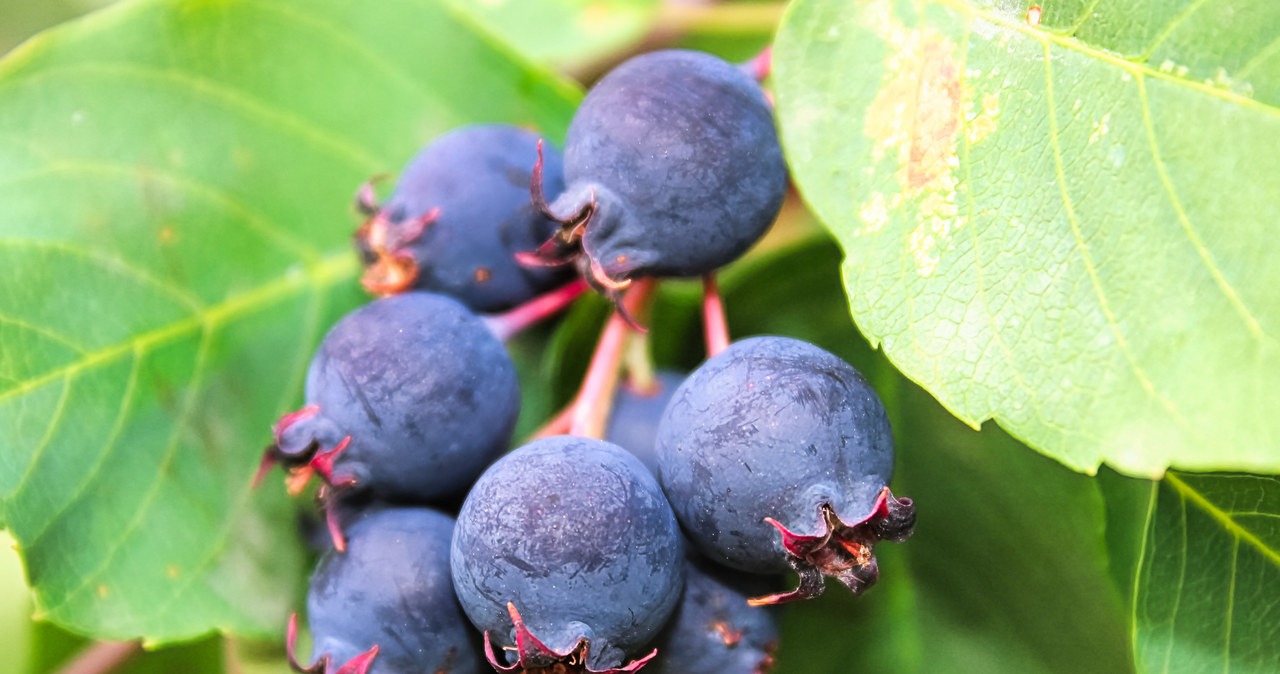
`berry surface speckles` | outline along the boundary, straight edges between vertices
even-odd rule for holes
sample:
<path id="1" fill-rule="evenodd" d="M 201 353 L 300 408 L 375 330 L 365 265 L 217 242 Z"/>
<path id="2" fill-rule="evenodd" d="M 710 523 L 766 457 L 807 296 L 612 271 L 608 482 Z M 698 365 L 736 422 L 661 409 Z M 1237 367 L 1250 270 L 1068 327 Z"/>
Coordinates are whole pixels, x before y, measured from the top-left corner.
<path id="1" fill-rule="evenodd" d="M 766 230 L 782 207 L 787 175 L 770 108 L 759 85 L 735 66 L 706 53 L 669 49 L 638 56 L 615 68 L 590 90 L 570 125 L 564 155 L 566 190 L 548 209 L 572 231 L 585 222 L 578 235 L 590 268 L 589 277 L 606 286 L 642 276 L 688 276 L 705 274 L 740 257 Z"/>
<path id="2" fill-rule="evenodd" d="M 777 595 L 768 601 L 789 601 L 821 593 L 821 576 L 813 577 L 812 570 L 835 576 L 856 591 L 874 582 L 877 573 L 870 547 L 881 538 L 901 540 L 909 536 L 914 517 L 909 499 L 895 500 L 886 491 L 893 472 L 893 438 L 884 406 L 860 374 L 841 359 L 811 344 L 785 337 L 759 337 L 738 341 L 694 371 L 676 393 L 665 412 L 658 431 L 658 456 L 663 487 L 691 540 L 710 560 L 746 571 L 769 574 L 792 568 L 801 573 L 803 592 L 794 596 Z"/>
<path id="3" fill-rule="evenodd" d="M 389 293 L 412 289 L 427 290 L 451 295 L 478 312 L 500 311 L 526 301 L 566 279 L 568 269 L 529 267 L 516 262 L 515 254 L 533 250 L 556 231 L 558 225 L 534 208 L 530 198 L 531 173 L 539 158 L 537 134 L 510 125 L 484 124 L 461 127 L 436 138 L 406 165 L 391 196 L 356 233 L 356 245 L 364 255 L 367 267 L 363 282 L 372 292 Z M 548 195 L 558 195 L 564 188 L 560 153 L 544 143 L 542 150 L 542 184 Z"/>
<path id="4" fill-rule="evenodd" d="M 490 333 L 481 320 L 455 299 L 432 293 L 412 292 L 376 300 L 349 313 L 327 334 L 312 361 L 307 375 L 307 402 L 312 414 L 291 420 L 278 435 L 277 450 L 286 460 L 347 443 L 333 458 L 333 482 L 353 480 L 358 488 L 372 490 L 382 497 L 427 502 L 462 493 L 492 459 L 507 448 L 521 403 L 515 370 L 502 344 Z"/>
<path id="5" fill-rule="evenodd" d="M 556 436 L 532 442 L 500 459 L 478 480 L 461 509 L 452 546 L 452 564 L 457 595 L 468 616 L 500 649 L 514 646 L 521 639 L 520 666 L 549 666 L 584 653 L 590 671 L 607 670 L 639 655 L 675 609 L 684 579 L 683 544 L 676 521 L 655 479 L 634 456 L 608 442 L 571 436 Z M 516 633 L 511 607 L 516 608 L 527 632 Z"/>

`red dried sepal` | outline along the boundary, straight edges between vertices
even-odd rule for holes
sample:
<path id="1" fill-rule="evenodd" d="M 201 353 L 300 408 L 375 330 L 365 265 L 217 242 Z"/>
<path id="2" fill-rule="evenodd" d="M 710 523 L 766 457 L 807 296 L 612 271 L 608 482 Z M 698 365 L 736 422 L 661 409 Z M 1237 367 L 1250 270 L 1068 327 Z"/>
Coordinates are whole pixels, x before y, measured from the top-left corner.
<path id="1" fill-rule="evenodd" d="M 896 499 L 886 486 L 879 494 L 870 514 L 859 522 L 848 524 L 841 521 L 828 503 L 819 507 L 825 531 L 821 534 L 812 536 L 795 534 L 773 518 L 764 520 L 779 530 L 789 564 L 799 576 L 798 587 L 792 591 L 768 595 L 747 600 L 754 606 L 786 603 L 816 597 L 825 590 L 825 576 L 835 577 L 856 594 L 878 581 L 878 566 L 873 553 L 873 546 L 882 539 L 900 543 L 912 534 L 915 519 L 914 504 L 909 498 Z"/>
<path id="2" fill-rule="evenodd" d="M 642 657 L 620 667 L 601 670 L 591 669 L 587 664 L 590 643 L 585 639 L 580 639 L 569 652 L 557 653 L 538 639 L 529 631 L 514 604 L 509 601 L 507 608 L 516 632 L 516 650 L 520 658 L 512 665 L 502 665 L 497 661 L 488 630 L 484 635 L 485 655 L 491 665 L 497 672 L 527 674 L 630 674 L 638 671 L 658 654 L 656 649 Z"/>
<path id="3" fill-rule="evenodd" d="M 298 628 L 297 619 L 297 614 L 293 613 L 290 617 L 286 635 L 286 652 L 291 669 L 300 674 L 327 674 L 330 670 L 330 654 L 323 655 L 310 665 L 304 666 L 297 660 L 295 653 Z M 368 650 L 354 657 L 339 667 L 333 674 L 367 674 L 380 648 L 376 644 Z"/>
<path id="4" fill-rule="evenodd" d="M 411 252 L 405 247 L 420 237 L 427 227 L 439 218 L 438 207 L 421 216 L 393 223 L 386 215 L 384 210 L 379 210 L 358 229 L 355 235 L 356 245 L 365 259 L 366 268 L 361 280 L 362 285 L 371 293 L 385 295 L 400 293 L 410 289 L 419 276 L 418 265 Z"/>
<path id="5" fill-rule="evenodd" d="M 253 480 L 253 487 L 258 486 L 268 473 L 277 463 L 282 464 L 289 470 L 307 463 L 314 450 L 314 443 L 309 444 L 299 452 L 285 452 L 281 448 L 284 443 L 284 435 L 288 429 L 299 422 L 315 416 L 320 410 L 319 405 L 308 405 L 298 410 L 285 414 L 272 425 L 273 443 L 264 450 L 258 469 Z"/>

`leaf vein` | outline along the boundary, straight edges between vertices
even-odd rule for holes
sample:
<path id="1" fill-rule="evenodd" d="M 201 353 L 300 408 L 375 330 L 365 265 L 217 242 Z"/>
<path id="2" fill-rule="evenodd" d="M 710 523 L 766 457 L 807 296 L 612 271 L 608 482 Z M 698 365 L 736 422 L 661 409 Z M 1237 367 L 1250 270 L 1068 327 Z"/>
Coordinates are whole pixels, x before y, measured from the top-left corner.
<path id="1" fill-rule="evenodd" d="M 360 168 L 363 172 L 371 174 L 382 170 L 384 163 L 369 151 L 343 140 L 297 115 L 286 112 L 254 98 L 224 83 L 197 77 L 181 72 L 125 63 L 81 63 L 73 65 L 47 68 L 19 77 L 0 81 L 0 91 L 60 76 L 93 75 L 150 82 L 176 88 L 179 95 L 188 96 L 197 93 L 211 100 L 222 103 L 228 110 L 238 110 L 247 117 L 265 123 L 326 148 L 333 154 Z"/>
<path id="2" fill-rule="evenodd" d="M 1280 106 L 1270 105 L 1212 85 L 1163 72 L 1144 63 L 1135 62 L 1115 53 L 1090 46 L 1073 37 L 1044 31 L 1028 26 L 1025 21 L 1015 21 L 1001 13 L 977 9 L 964 0 L 932 0 L 968 16 L 981 18 L 998 26 L 1021 33 L 1042 43 L 1049 43 L 1065 49 L 1118 67 L 1136 76 L 1140 75 L 1168 82 L 1272 117 L 1280 118 Z"/>
<path id="3" fill-rule="evenodd" d="M 1253 533 L 1242 526 L 1230 517 L 1228 513 L 1211 502 L 1200 492 L 1177 476 L 1177 474 L 1171 472 L 1166 474 L 1164 479 L 1192 502 L 1218 522 L 1227 533 L 1244 542 L 1256 550 L 1266 559 L 1280 569 L 1280 551 L 1270 547 Z"/>
<path id="4" fill-rule="evenodd" d="M 66 336 L 45 327 L 36 325 L 22 319 L 0 313 L 0 323 L 8 324 L 33 333 L 63 345 L 79 354 L 83 354 L 87 351 L 86 347 Z"/>
<path id="5" fill-rule="evenodd" d="M 400 63 L 386 57 L 371 49 L 367 45 L 350 37 L 350 31 L 318 18 L 312 13 L 301 12 L 291 7 L 275 4 L 261 3 L 254 8 L 282 16 L 297 22 L 311 25 L 323 33 L 334 42 L 357 54 L 397 83 L 405 90 L 426 102 L 436 104 L 435 100 L 419 79 Z"/>
<path id="6" fill-rule="evenodd" d="M 54 435 L 66 410 L 66 404 L 69 398 L 72 381 L 70 376 L 62 377 L 62 387 L 55 407 L 41 439 L 32 453 L 23 472 L 8 495 L 12 497 L 20 493 L 36 471 L 36 467 L 51 444 Z"/>
<path id="7" fill-rule="evenodd" d="M 1154 165 L 1181 226 L 1198 256 L 1220 290 L 1240 316 L 1255 339 L 1261 340 L 1269 338 L 1254 316 L 1217 265 L 1203 240 L 1191 222 L 1168 174 L 1166 166 L 1161 156 L 1149 104 L 1144 77 L 1137 77 L 1137 82 L 1144 124 Z"/>
<path id="8" fill-rule="evenodd" d="M 1138 58 L 1142 61 L 1147 61 L 1159 46 L 1188 18 L 1210 0 L 1194 0 L 1168 22 Z"/>
<path id="9" fill-rule="evenodd" d="M 63 171 L 87 174 L 121 175 L 134 178 L 141 174 L 150 179 L 167 184 L 221 206 L 226 212 L 240 216 L 244 224 L 265 238 L 275 242 L 306 261 L 315 261 L 319 256 L 317 249 L 308 242 L 290 235 L 280 225 L 235 197 L 228 191 L 216 188 L 211 184 L 175 174 L 150 166 L 130 166 L 118 163 L 77 160 L 57 160 L 48 167 L 48 172 L 55 173 Z"/>
<path id="10" fill-rule="evenodd" d="M 1042 41 L 1046 74 L 1046 102 L 1050 126 L 1050 141 L 1064 207 L 1070 227 L 1100 308 L 1106 320 L 1106 324 L 1139 383 L 1148 395 L 1160 403 L 1180 427 L 1194 437 L 1203 441 L 1200 434 L 1181 413 L 1171 400 L 1159 392 L 1137 361 L 1124 333 L 1119 329 L 1119 322 L 1110 306 L 1076 214 L 1067 184 L 1063 156 L 1061 151 L 1056 106 L 1054 99 L 1052 64 L 1050 44 Z"/>
<path id="11" fill-rule="evenodd" d="M 1263 63 L 1280 52 L 1280 36 L 1277 36 L 1273 41 L 1263 48 L 1237 71 L 1235 77 L 1240 80 L 1247 78 L 1252 72 L 1255 69 Z"/>
<path id="12" fill-rule="evenodd" d="M 80 481 L 70 492 L 66 501 L 45 517 L 44 522 L 38 530 L 24 535 L 24 546 L 30 548 L 36 546 L 58 518 L 64 513 L 68 511 L 87 494 L 87 488 L 97 477 L 103 467 L 118 445 L 119 437 L 123 432 L 128 410 L 136 394 L 143 354 L 135 350 L 129 375 L 127 379 L 112 429 L 93 463 Z"/>
<path id="13" fill-rule="evenodd" d="M 969 225 L 968 230 L 972 239 L 974 263 L 972 268 L 976 278 L 978 296 L 987 310 L 983 312 L 989 320 L 991 337 L 1002 353 L 1016 384 L 1028 394 L 1028 399 L 1035 400 L 1035 392 L 1027 382 L 1016 362 L 1012 348 L 1005 339 L 997 323 L 995 312 L 990 310 L 991 302 L 988 294 L 980 251 L 980 238 L 975 227 Z M 972 187 L 972 164 L 969 157 L 971 146 L 968 133 L 969 121 L 966 115 L 959 115 L 959 133 L 962 155 L 961 163 L 965 174 L 967 221 L 972 224 L 975 212 L 975 200 Z M 969 43 L 972 32 L 972 22 L 966 21 L 959 63 L 956 68 L 962 88 L 968 89 L 970 85 L 966 73 Z M 1038 407 L 1035 411 L 1037 418 L 1041 418 L 1041 411 Z M 983 413 L 990 416 L 990 410 Z"/>
<path id="14" fill-rule="evenodd" d="M 325 286 L 353 275 L 357 262 L 353 256 L 344 254 L 326 259 L 305 269 L 304 273 L 289 273 L 277 280 L 217 304 L 202 308 L 187 317 L 130 338 L 122 342 L 85 354 L 82 358 L 25 381 L 20 385 L 0 392 L 0 403 L 27 393 L 53 380 L 72 375 L 115 359 L 141 345 L 161 344 L 175 339 L 212 321 L 219 321 L 269 304 L 292 294 L 304 285 Z"/>
<path id="15" fill-rule="evenodd" d="M 83 574 L 81 582 L 64 593 L 57 602 L 46 606 L 46 611 L 51 614 L 63 606 L 69 604 L 105 574 L 121 551 L 125 548 L 131 537 L 135 536 L 150 512 L 166 480 L 166 475 L 179 447 L 182 433 L 196 401 L 202 392 L 203 379 L 208 366 L 213 327 L 207 324 L 203 328 L 190 381 L 187 385 L 185 399 L 178 415 L 163 454 L 157 465 L 154 478 L 140 500 L 133 516 L 119 532 L 115 546 L 105 551 L 98 566 Z"/>

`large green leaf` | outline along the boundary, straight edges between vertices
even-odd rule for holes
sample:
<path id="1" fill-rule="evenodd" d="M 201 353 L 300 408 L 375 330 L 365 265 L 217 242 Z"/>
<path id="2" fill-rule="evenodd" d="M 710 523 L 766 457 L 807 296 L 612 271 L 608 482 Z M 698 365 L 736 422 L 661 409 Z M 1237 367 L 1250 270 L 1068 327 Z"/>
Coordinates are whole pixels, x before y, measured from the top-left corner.
<path id="1" fill-rule="evenodd" d="M 277 481 L 254 493 L 248 486 L 272 419 L 300 402 L 301 381 L 311 349 L 328 325 L 357 301 L 349 203 L 354 188 L 373 173 L 394 172 L 422 143 L 447 128 L 473 121 L 511 121 L 561 137 L 579 93 L 559 80 L 519 64 L 443 6 L 430 2 L 352 3 L 334 0 L 155 1 L 129 2 L 33 40 L 0 64 L 0 430 L 0 511 L 21 548 L 40 616 L 102 638 L 144 637 L 153 642 L 186 639 L 215 628 L 250 634 L 278 633 L 305 571 L 291 512 Z"/>
<path id="2" fill-rule="evenodd" d="M 1280 607 L 1280 481 L 1273 477 L 1232 474 L 1170 473 L 1160 482 L 1145 482 L 1103 475 L 1109 507 L 1108 537 L 1118 583 L 1128 596 L 1134 652 L 1142 672 L 1280 672 L 1280 622 L 1274 618 Z"/>
<path id="3" fill-rule="evenodd" d="M 731 328 L 735 339 L 762 332 L 803 338 L 839 354 L 868 376 L 890 411 L 898 451 L 894 492 L 916 500 L 919 520 L 914 537 L 902 544 L 880 544 L 881 582 L 857 598 L 835 583 L 817 600 L 787 607 L 778 673 L 867 671 L 1011 673 L 1086 671 L 1123 672 L 1132 670 L 1122 601 L 1110 578 L 1104 538 L 1105 505 L 1095 481 L 1032 452 L 995 427 L 976 432 L 964 426 L 867 346 L 847 318 L 845 298 L 835 271 L 840 254 L 830 242 L 797 248 L 734 276 L 724 287 Z"/>
<path id="4" fill-rule="evenodd" d="M 971 425 L 992 418 L 1034 447 L 1078 470 L 1091 472 L 1104 461 L 1131 475 L 1158 476 L 1167 468 L 1280 471 L 1280 420 L 1268 391 L 1280 375 L 1280 249 L 1271 239 L 1280 205 L 1280 57 L 1280 4 L 1266 0 L 1043 3 L 1045 13 L 1027 12 L 1031 1 L 959 0 L 801 0 L 792 7 L 776 42 L 775 82 L 785 146 L 801 191 L 846 250 L 845 273 L 852 312 L 865 333 L 905 372 Z"/>

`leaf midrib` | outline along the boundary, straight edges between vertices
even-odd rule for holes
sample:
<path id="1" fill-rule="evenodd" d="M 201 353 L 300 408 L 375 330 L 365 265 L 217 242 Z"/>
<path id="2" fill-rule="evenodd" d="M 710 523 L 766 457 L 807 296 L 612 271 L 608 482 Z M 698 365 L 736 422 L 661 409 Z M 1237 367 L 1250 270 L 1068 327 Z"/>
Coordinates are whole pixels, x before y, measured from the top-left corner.
<path id="1" fill-rule="evenodd" d="M 309 288 L 331 286 L 345 279 L 354 278 L 358 265 L 354 255 L 345 252 L 323 258 L 317 263 L 304 267 L 300 272 L 293 271 L 249 291 L 230 297 L 219 303 L 196 308 L 185 318 L 160 326 L 104 348 L 84 353 L 82 357 L 38 376 L 23 381 L 13 388 L 0 392 L 0 404 L 27 393 L 60 378 L 73 376 L 96 365 L 114 360 L 139 348 L 147 348 L 167 343 L 194 330 L 213 329 L 241 315 L 245 315 Z"/>
<path id="2" fill-rule="evenodd" d="M 970 18 L 977 18 L 1023 34 L 1043 44 L 1052 44 L 1116 66 L 1132 74 L 1164 81 L 1183 87 L 1280 119 L 1280 106 L 1271 105 L 1216 87 L 1161 71 L 1146 64 L 1127 59 L 1118 54 L 1091 46 L 1073 37 L 1035 28 L 1001 13 L 976 8 L 963 0 L 928 0 L 956 11 Z"/>
<path id="3" fill-rule="evenodd" d="M 1257 550 L 1261 555 L 1280 570 L 1280 551 L 1270 547 L 1250 531 L 1239 524 L 1226 512 L 1210 501 L 1196 489 L 1182 480 L 1175 473 L 1171 472 L 1165 475 L 1164 480 L 1184 498 L 1189 500 L 1221 525 L 1224 530 L 1236 539 L 1249 545 Z"/>

